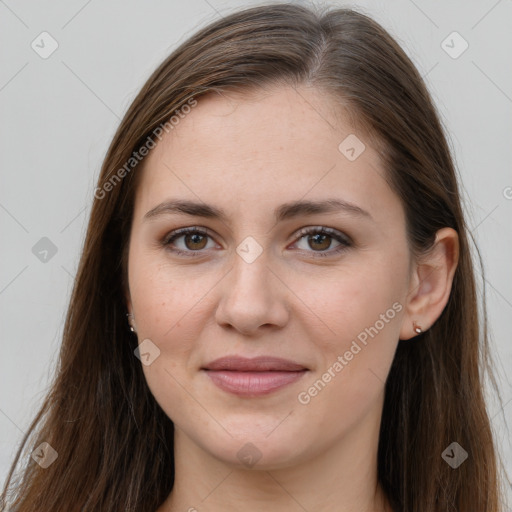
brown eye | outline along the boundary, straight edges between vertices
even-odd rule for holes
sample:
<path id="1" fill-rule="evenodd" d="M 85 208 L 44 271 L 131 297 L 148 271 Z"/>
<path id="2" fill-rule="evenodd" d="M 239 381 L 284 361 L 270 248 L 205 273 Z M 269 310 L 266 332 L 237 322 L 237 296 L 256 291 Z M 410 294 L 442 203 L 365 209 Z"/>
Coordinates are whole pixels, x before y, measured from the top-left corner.
<path id="1" fill-rule="evenodd" d="M 192 234 L 181 235 L 184 236 L 184 242 L 186 247 L 192 250 L 202 249 L 205 247 L 206 243 L 205 243 L 207 239 L 205 235 L 194 233 Z"/>
<path id="2" fill-rule="evenodd" d="M 309 244 L 311 248 L 321 250 L 329 249 L 332 241 L 332 237 L 324 234 L 316 233 L 316 234 L 308 236 L 309 240 Z"/>
<path id="3" fill-rule="evenodd" d="M 299 233 L 300 236 L 299 241 L 305 238 L 307 239 L 307 248 L 301 247 L 300 249 L 313 254 L 314 257 L 318 256 L 323 257 L 330 256 L 338 254 L 352 246 L 352 242 L 349 237 L 333 229 L 324 227 L 317 227 L 315 228 L 304 228 Z M 327 250 L 331 248 L 333 239 L 339 244 L 332 250 Z"/>
<path id="4" fill-rule="evenodd" d="M 173 232 L 162 241 L 162 245 L 172 251 L 178 254 L 188 256 L 199 256 L 207 246 L 208 238 L 211 238 L 207 232 L 197 228 L 185 228 Z M 179 244 L 177 243 L 182 239 L 182 240 Z M 176 247 L 177 244 L 180 247 Z"/>

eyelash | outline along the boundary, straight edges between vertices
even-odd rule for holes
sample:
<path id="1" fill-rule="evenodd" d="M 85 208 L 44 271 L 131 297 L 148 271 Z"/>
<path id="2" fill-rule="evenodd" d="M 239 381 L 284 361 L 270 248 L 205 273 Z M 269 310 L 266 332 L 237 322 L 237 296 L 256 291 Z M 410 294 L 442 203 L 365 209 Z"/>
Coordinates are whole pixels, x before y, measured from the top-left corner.
<path id="1" fill-rule="evenodd" d="M 314 253 L 314 257 L 326 257 L 339 254 L 351 247 L 352 243 L 348 237 L 331 228 L 323 227 L 303 228 L 298 232 L 299 237 L 297 241 L 308 235 L 322 234 L 327 235 L 342 244 L 335 249 L 328 251 L 305 251 Z M 176 230 L 168 234 L 162 241 L 162 245 L 176 254 L 188 257 L 199 257 L 204 250 L 188 251 L 184 251 L 180 249 L 170 248 L 171 243 L 183 236 L 189 234 L 198 234 L 203 236 L 212 237 L 209 233 L 203 229 L 195 227 L 189 227 Z"/>

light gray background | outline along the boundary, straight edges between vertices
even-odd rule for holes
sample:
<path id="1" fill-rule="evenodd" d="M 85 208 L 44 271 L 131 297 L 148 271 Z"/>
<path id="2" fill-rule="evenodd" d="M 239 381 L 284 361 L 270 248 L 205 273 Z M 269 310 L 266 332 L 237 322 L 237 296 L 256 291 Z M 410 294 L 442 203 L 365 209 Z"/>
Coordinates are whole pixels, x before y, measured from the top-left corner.
<path id="1" fill-rule="evenodd" d="M 166 55 L 201 26 L 240 7 L 253 5 L 257 2 L 229 0 L 149 1 L 92 0 L 30 1 L 0 0 L 0 49 L 1 162 L 0 221 L 2 240 L 2 262 L 0 269 L 1 352 L 0 421 L 0 477 L 2 484 L 16 449 L 46 391 L 56 363 L 63 323 L 101 163 L 118 123 L 143 82 Z M 442 2 L 413 0 L 338 2 L 334 5 L 353 7 L 374 17 L 396 37 L 424 76 L 450 135 L 465 192 L 468 220 L 484 258 L 488 293 L 488 309 L 504 407 L 489 397 L 489 408 L 499 444 L 499 452 L 512 476 L 512 453 L 509 430 L 512 425 L 512 345 L 510 331 L 512 312 L 511 256 L 512 184 L 511 161 L 512 68 L 510 58 L 512 47 L 512 2 L 508 0 L 462 1 Z M 58 49 L 45 60 L 30 45 L 45 30 L 58 42 Z M 441 43 L 455 30 L 470 46 L 456 59 L 447 54 Z M 58 249 L 55 255 L 42 263 L 31 250 L 42 237 L 48 237 Z M 462 48 L 460 40 L 446 40 L 454 52 Z"/>

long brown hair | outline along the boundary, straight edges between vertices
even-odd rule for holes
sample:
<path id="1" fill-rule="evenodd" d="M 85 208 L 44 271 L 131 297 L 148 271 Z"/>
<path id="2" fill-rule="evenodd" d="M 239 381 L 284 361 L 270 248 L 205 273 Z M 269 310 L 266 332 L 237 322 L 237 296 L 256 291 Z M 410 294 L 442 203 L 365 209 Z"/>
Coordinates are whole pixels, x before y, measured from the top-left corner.
<path id="1" fill-rule="evenodd" d="M 410 249 L 417 255 L 431 247 L 438 229 L 451 226 L 459 233 L 460 257 L 447 306 L 436 323 L 413 342 L 400 341 L 387 381 L 378 452 L 378 477 L 395 512 L 499 512 L 501 500 L 497 456 L 483 394 L 483 370 L 491 371 L 485 314 L 479 314 L 474 270 L 469 245 L 470 235 L 462 211 L 456 173 L 444 131 L 423 80 L 408 57 L 391 36 L 371 18 L 350 9 L 312 8 L 291 4 L 273 4 L 243 9 L 206 26 L 177 48 L 151 75 L 126 113 L 112 141 L 102 167 L 76 279 L 66 319 L 55 381 L 22 442 L 5 484 L 3 498 L 13 511 L 152 511 L 162 504 L 174 483 L 173 424 L 157 404 L 146 383 L 139 360 L 133 355 L 138 342 L 128 329 L 126 316 L 127 252 L 139 166 L 125 167 L 137 150 L 186 103 L 210 92 L 242 92 L 268 85 L 313 85 L 345 108 L 379 145 L 390 185 L 399 195 L 405 208 Z M 29 453 L 45 441 L 59 453 L 57 459 L 45 470 L 32 460 Z M 442 452 L 455 441 L 469 453 L 469 458 L 455 470 L 442 459 Z M 26 461 L 21 471 L 15 472 L 19 461 Z"/>

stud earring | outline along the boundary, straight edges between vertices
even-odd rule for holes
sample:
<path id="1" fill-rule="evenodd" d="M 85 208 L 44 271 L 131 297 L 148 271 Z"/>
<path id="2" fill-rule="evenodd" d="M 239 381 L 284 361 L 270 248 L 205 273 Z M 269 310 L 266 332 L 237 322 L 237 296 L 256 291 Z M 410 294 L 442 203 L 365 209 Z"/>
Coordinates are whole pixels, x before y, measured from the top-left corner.
<path id="1" fill-rule="evenodd" d="M 417 325 L 415 321 L 413 321 L 413 329 L 417 334 L 421 334 L 423 331 L 420 326 Z"/>
<path id="2" fill-rule="evenodd" d="M 130 321 L 130 317 L 133 318 L 134 318 L 133 315 L 134 314 L 128 313 L 126 315 L 128 319 L 128 321 L 130 325 L 130 330 L 134 333 L 136 332 L 132 324 L 132 321 Z"/>

